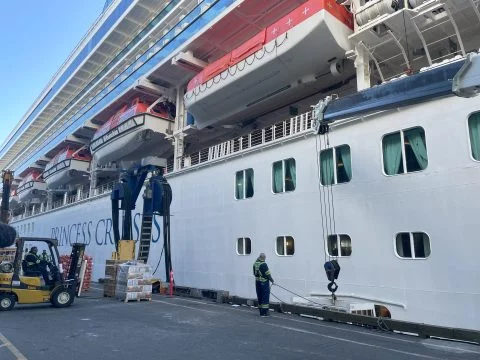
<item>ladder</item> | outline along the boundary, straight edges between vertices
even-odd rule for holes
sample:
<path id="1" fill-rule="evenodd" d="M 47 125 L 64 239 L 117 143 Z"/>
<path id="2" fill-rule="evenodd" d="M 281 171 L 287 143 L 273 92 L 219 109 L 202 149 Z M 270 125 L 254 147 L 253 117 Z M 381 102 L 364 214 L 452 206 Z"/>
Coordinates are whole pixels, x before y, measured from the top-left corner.
<path id="1" fill-rule="evenodd" d="M 137 260 L 145 261 L 146 264 L 149 256 L 152 233 L 153 219 L 153 215 L 142 214 L 142 219 L 139 248 Z"/>

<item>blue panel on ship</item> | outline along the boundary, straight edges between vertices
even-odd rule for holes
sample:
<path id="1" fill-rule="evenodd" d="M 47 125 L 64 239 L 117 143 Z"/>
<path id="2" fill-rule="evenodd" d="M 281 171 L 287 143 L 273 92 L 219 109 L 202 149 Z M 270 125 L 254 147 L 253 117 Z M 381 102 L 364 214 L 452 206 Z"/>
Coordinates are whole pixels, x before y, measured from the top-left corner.
<path id="1" fill-rule="evenodd" d="M 326 109 L 324 117 L 324 121 L 333 121 L 341 118 L 345 118 L 371 112 L 377 110 L 386 110 L 392 108 L 418 103 L 434 98 L 447 95 L 452 94 L 452 80 L 466 61 L 458 61 L 453 63 L 400 79 L 347 96 L 331 102 Z"/>

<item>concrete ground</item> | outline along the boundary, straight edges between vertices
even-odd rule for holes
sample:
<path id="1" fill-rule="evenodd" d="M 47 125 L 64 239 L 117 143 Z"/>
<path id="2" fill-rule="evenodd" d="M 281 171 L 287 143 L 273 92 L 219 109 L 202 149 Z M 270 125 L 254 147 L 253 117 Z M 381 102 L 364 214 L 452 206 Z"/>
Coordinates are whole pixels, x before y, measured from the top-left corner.
<path id="1" fill-rule="evenodd" d="M 0 360 L 21 359 L 37 360 L 72 359 L 130 360 L 143 359 L 280 359 L 480 359 L 480 346 L 410 336 L 365 329 L 356 326 L 325 322 L 293 315 L 271 313 L 269 318 L 260 318 L 256 309 L 177 297 L 172 298 L 156 295 L 151 302 L 124 303 L 104 297 L 100 291 L 93 289 L 86 297 L 78 298 L 69 309 L 55 309 L 48 305 L 30 306 L 18 306 L 10 312 L 0 313 Z"/>

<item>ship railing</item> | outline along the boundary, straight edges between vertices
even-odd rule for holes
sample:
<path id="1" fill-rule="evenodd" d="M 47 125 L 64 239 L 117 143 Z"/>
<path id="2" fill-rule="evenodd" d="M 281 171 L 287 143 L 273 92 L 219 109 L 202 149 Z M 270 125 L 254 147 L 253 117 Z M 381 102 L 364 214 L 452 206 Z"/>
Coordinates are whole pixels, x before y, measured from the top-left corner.
<path id="1" fill-rule="evenodd" d="M 61 199 L 54 201 L 48 206 L 47 201 L 42 204 L 27 208 L 22 214 L 15 216 L 12 219 L 13 222 L 21 220 L 32 216 L 37 215 L 53 210 L 61 208 L 67 206 L 92 198 L 108 194 L 112 191 L 114 186 L 117 181 L 113 181 L 108 183 L 103 184 L 91 190 L 87 187 L 82 188 L 81 192 L 73 194 Z"/>
<path id="2" fill-rule="evenodd" d="M 118 182 L 117 181 L 113 181 L 113 182 L 106 183 L 99 186 L 93 189 L 92 193 L 91 191 L 91 196 L 98 196 L 102 195 L 106 193 L 110 193 L 113 189 L 114 185 Z"/>
<path id="3" fill-rule="evenodd" d="M 209 147 L 182 158 L 180 170 L 182 169 L 199 165 L 245 152 L 251 149 L 258 148 L 294 137 L 297 135 L 310 132 L 314 124 L 314 112 L 310 111 L 264 128 L 255 130 L 249 133 L 227 141 Z M 97 186 L 93 189 L 84 188 L 80 196 L 76 194 L 68 196 L 67 198 L 53 202 L 49 208 L 47 205 L 36 207 L 33 212 L 29 209 L 21 215 L 14 217 L 13 221 L 21 220 L 28 217 L 73 204 L 87 199 L 110 193 L 117 181 L 114 181 Z M 167 173 L 173 172 L 173 162 L 167 163 Z"/>
<path id="4" fill-rule="evenodd" d="M 182 169 L 220 159 L 255 148 L 260 147 L 295 136 L 299 134 L 311 131 L 314 121 L 314 116 L 313 111 L 310 111 L 264 128 L 255 130 L 250 133 L 235 138 L 209 147 L 181 158 L 180 168 Z M 172 167 L 167 167 L 167 171 L 170 172 Z"/>

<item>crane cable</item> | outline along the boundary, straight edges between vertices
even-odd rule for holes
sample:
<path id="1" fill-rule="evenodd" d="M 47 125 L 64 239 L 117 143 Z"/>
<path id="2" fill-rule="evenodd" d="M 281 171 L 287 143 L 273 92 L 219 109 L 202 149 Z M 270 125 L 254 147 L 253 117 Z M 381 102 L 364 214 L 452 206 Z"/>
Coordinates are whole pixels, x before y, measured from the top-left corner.
<path id="1" fill-rule="evenodd" d="M 273 283 L 272 286 L 277 286 L 286 291 L 307 301 L 317 305 L 324 309 L 327 307 L 323 304 L 319 303 L 307 298 L 288 289 L 276 283 Z M 284 302 L 271 292 L 272 296 L 273 296 L 277 299 L 282 303 L 284 303 Z"/>

